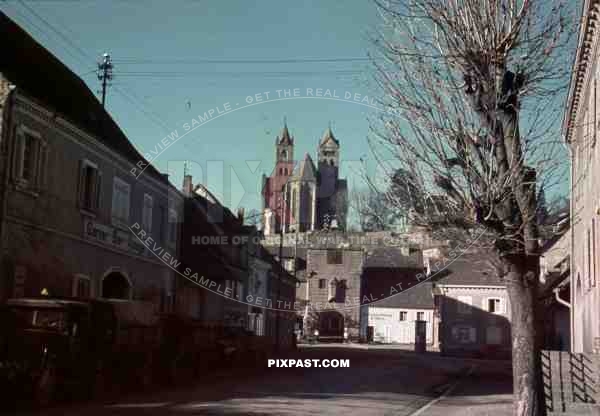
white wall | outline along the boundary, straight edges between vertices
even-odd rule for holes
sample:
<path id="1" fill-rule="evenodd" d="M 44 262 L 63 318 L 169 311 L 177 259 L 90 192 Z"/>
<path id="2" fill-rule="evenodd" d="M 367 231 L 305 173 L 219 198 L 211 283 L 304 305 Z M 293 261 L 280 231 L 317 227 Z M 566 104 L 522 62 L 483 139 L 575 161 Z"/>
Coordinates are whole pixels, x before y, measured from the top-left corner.
<path id="1" fill-rule="evenodd" d="M 374 342 L 413 344 L 415 340 L 415 321 L 417 318 L 417 312 L 424 312 L 427 332 L 426 337 L 426 343 L 433 343 L 433 309 L 412 309 L 390 308 L 371 306 L 368 309 L 368 326 L 374 326 Z M 401 310 L 407 312 L 407 316 L 406 321 L 400 321 L 400 314 Z"/>

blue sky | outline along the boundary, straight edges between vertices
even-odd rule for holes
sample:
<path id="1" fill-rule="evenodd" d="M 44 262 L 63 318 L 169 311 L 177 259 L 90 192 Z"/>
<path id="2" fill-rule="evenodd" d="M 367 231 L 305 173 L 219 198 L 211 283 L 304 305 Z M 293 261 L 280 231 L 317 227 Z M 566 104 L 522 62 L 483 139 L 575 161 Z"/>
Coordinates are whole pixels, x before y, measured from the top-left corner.
<path id="1" fill-rule="evenodd" d="M 372 68 L 368 61 L 320 62 L 297 62 L 307 58 L 366 58 L 371 46 L 369 36 L 377 22 L 375 6 L 369 0 L 355 1 L 312 0 L 300 2 L 265 0 L 253 2 L 233 0 L 181 1 L 9 1 L 0 3 L 0 8 L 84 79 L 94 92 L 100 87 L 95 72 L 96 62 L 103 52 L 110 52 L 114 62 L 114 84 L 108 91 L 107 108 L 134 144 L 144 153 L 152 149 L 170 130 L 181 129 L 182 124 L 212 108 L 221 107 L 226 103 L 244 103 L 247 96 L 267 92 L 275 96 L 275 90 L 299 88 L 304 96 L 307 88 L 336 90 L 339 96 L 347 92 L 376 97 L 371 81 Z M 337 138 L 341 141 L 343 162 L 356 161 L 369 152 L 366 138 L 370 127 L 366 117 L 376 115 L 372 109 L 348 102 L 316 99 L 295 99 L 269 102 L 233 112 L 203 125 L 164 152 L 155 164 L 162 171 L 170 170 L 172 181 L 179 187 L 183 172 L 183 160 L 191 160 L 190 169 L 196 182 L 201 180 L 230 207 L 260 208 L 260 179 L 263 172 L 269 174 L 273 167 L 275 137 L 280 131 L 284 117 L 296 142 L 296 160 L 307 152 L 314 156 L 318 141 L 330 122 Z M 359 178 L 354 173 L 357 163 L 342 163 L 341 175 L 350 179 L 350 186 Z M 246 161 L 259 161 L 258 169 L 253 171 Z M 214 60 L 237 61 L 230 63 L 214 63 Z M 288 59 L 296 62 L 280 62 Z"/>

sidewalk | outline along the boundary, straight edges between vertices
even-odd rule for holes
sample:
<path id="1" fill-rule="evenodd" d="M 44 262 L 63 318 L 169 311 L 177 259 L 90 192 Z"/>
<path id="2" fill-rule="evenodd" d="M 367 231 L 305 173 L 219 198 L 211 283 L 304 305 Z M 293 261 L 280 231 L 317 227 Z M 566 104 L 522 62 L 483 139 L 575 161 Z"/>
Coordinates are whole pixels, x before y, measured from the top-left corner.
<path id="1" fill-rule="evenodd" d="M 313 344 L 305 343 L 298 343 L 298 348 L 328 347 L 339 348 L 350 348 L 363 349 L 370 350 L 368 349 L 378 350 L 393 350 L 414 351 L 415 349 L 413 344 L 372 344 L 350 343 L 317 343 Z M 439 352 L 439 350 L 433 346 L 427 345 L 427 352 Z"/>

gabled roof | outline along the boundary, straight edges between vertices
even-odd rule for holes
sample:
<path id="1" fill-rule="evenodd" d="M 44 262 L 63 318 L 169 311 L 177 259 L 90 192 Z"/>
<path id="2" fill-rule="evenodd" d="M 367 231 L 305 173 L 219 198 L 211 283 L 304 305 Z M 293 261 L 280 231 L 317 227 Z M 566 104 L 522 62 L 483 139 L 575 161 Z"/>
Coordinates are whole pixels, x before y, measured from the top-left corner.
<path id="1" fill-rule="evenodd" d="M 430 263 L 432 271 L 434 275 L 431 280 L 437 285 L 493 286 L 506 286 L 504 280 L 500 278 L 497 272 L 489 262 L 489 258 L 485 253 L 475 254 L 462 254 L 458 258 L 443 260 L 431 260 Z"/>
<path id="2" fill-rule="evenodd" d="M 284 124 L 284 126 L 281 132 L 280 136 L 278 136 L 277 141 L 278 144 L 289 145 L 293 145 L 293 137 L 290 136 L 287 124 Z"/>
<path id="3" fill-rule="evenodd" d="M 306 152 L 304 159 L 299 163 L 295 167 L 291 179 L 306 181 L 316 181 L 316 169 L 314 164 L 309 154 Z"/>
<path id="4" fill-rule="evenodd" d="M 434 309 L 435 307 L 431 282 L 422 282 L 420 284 L 396 294 L 387 297 L 381 301 L 373 302 L 369 307 L 374 307 L 408 309 Z"/>
<path id="5" fill-rule="evenodd" d="M 0 39 L 2 39 L 2 53 L 0 53 L 0 73 L 28 96 L 44 105 L 48 109 L 56 111 L 71 123 L 95 137 L 99 141 L 134 164 L 146 160 L 135 148 L 85 83 L 65 65 L 35 40 L 17 24 L 0 11 Z M 150 164 L 144 172 L 165 183 L 170 182 Z"/>
<path id="6" fill-rule="evenodd" d="M 330 127 L 328 127 L 321 139 L 319 146 L 321 147 L 331 140 L 338 146 L 339 146 L 339 142 L 334 136 Z"/>
<path id="7" fill-rule="evenodd" d="M 375 247 L 367 252 L 364 267 L 365 269 L 376 268 L 410 268 L 424 270 L 422 254 L 419 249 L 412 249 L 408 247 Z M 403 254 L 402 249 L 408 249 L 409 253 Z"/>

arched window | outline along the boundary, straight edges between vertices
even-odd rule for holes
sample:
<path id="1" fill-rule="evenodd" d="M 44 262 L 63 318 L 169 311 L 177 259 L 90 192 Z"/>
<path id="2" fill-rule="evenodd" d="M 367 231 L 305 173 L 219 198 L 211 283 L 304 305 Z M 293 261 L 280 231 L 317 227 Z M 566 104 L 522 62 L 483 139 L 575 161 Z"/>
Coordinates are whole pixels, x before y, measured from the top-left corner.
<path id="1" fill-rule="evenodd" d="M 286 150 L 282 150 L 280 154 L 280 158 L 283 160 L 287 160 L 288 154 Z"/>
<path id="2" fill-rule="evenodd" d="M 131 299 L 131 285 L 128 279 L 122 273 L 113 271 L 104 277 L 102 284 L 102 298 L 127 299 Z"/>

